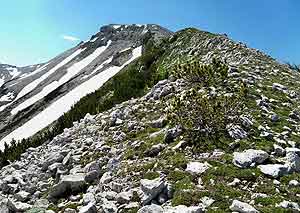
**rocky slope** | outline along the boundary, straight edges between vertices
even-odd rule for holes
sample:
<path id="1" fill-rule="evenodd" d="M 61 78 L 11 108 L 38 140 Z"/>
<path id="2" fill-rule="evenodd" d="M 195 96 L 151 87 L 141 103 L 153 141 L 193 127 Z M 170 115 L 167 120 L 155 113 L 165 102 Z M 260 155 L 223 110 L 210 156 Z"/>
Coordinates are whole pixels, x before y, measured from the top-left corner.
<path id="1" fill-rule="evenodd" d="M 168 39 L 166 49 L 156 60 L 154 72 L 161 76 L 166 72 L 170 77 L 157 83 L 151 88 L 144 88 L 148 92 L 141 97 L 125 101 L 106 111 L 93 115 L 88 114 L 82 119 L 53 139 L 35 148 L 30 148 L 16 161 L 0 169 L 0 212 L 137 212 L 141 213 L 162 212 L 299 212 L 300 194 L 299 174 L 300 170 L 299 124 L 300 120 L 299 105 L 299 73 L 280 63 L 259 51 L 247 47 L 243 44 L 235 42 L 223 35 L 217 35 L 193 29 L 184 29 Z M 209 87 L 203 86 L 195 93 L 211 98 L 220 96 L 231 97 L 240 84 L 246 85 L 248 91 L 245 102 L 237 123 L 228 123 L 226 140 L 200 140 L 188 137 L 183 128 L 171 120 L 169 113 L 175 97 L 182 97 L 190 92 L 195 84 L 184 78 L 175 78 L 171 75 L 177 64 L 184 64 L 191 60 L 196 60 L 208 65 L 214 59 L 222 60 L 229 67 L 226 79 L 220 83 Z M 135 67 L 140 73 L 144 70 L 139 66 L 140 58 L 123 70 L 123 74 Z M 113 92 L 102 89 L 103 93 L 96 103 L 108 100 Z M 83 100 L 94 99 L 93 94 Z"/>

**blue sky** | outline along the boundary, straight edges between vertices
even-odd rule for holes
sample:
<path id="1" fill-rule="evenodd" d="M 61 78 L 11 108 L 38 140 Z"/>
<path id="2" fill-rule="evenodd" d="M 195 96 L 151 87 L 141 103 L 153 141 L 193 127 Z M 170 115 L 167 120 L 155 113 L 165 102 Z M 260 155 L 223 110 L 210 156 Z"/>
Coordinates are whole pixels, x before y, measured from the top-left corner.
<path id="1" fill-rule="evenodd" d="M 225 33 L 235 40 L 244 42 L 249 46 L 260 49 L 279 60 L 300 64 L 300 12 L 300 0 L 294 0 L 275 1 L 269 0 L 183 0 L 82 0 L 1 0 L 0 27 L 0 62 L 21 65 L 27 65 L 47 61 L 63 51 L 76 45 L 79 41 L 70 41 L 70 36 L 85 40 L 98 31 L 101 25 L 112 23 L 156 23 L 175 31 L 187 27 L 194 27 L 215 33 Z"/>

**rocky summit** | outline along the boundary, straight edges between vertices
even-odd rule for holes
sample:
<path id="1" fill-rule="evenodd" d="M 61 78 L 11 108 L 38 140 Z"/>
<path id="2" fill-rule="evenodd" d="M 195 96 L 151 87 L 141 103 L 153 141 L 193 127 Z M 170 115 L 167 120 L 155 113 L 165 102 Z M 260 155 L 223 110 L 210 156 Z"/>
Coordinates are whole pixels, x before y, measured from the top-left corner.
<path id="1" fill-rule="evenodd" d="M 94 51 L 94 40 L 98 42 L 95 47 L 105 47 L 111 39 L 111 51 L 90 61 L 91 64 L 68 82 L 74 90 L 82 85 L 89 87 L 81 77 L 88 75 L 87 80 L 98 74 L 116 72 L 104 81 L 96 90 L 82 96 L 74 106 L 44 128 L 22 140 L 7 141 L 0 155 L 0 212 L 51 213 L 55 212 L 70 213 L 118 213 L 166 213 L 235 212 L 245 213 L 268 212 L 300 212 L 300 114 L 299 103 L 300 73 L 257 50 L 248 47 L 242 43 L 233 41 L 225 35 L 220 35 L 189 28 L 173 33 L 156 25 L 107 25 L 88 42 L 79 44 L 72 52 L 79 48 L 86 54 L 67 65 L 62 66 L 54 79 L 61 79 L 73 63 L 78 63 Z M 12 115 L 11 108 L 33 94 L 29 93 L 3 110 L 8 117 L 2 135 L 8 135 L 8 127 L 20 128 L 27 123 L 27 118 L 18 124 L 11 116 L 26 116 L 27 109 Z M 64 81 L 56 95 L 45 97 L 45 107 L 42 100 L 33 105 L 42 111 L 70 92 Z M 30 120 L 39 115 L 31 107 Z M 113 59 L 99 67 L 110 55 Z M 142 48 L 140 55 L 133 50 Z M 2 88 L 10 86 L 11 79 Z"/>

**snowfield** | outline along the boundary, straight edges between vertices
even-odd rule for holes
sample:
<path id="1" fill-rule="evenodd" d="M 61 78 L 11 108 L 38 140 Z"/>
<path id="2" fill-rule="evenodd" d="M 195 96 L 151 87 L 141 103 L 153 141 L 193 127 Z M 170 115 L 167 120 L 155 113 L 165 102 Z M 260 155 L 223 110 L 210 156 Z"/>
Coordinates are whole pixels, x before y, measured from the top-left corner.
<path id="1" fill-rule="evenodd" d="M 39 100 L 43 98 L 60 86 L 67 82 L 68 81 L 73 77 L 79 73 L 79 72 L 93 61 L 100 55 L 104 52 L 111 43 L 111 41 L 109 41 L 106 46 L 103 46 L 98 48 L 91 54 L 82 60 L 74 64 L 70 67 L 67 69 L 67 73 L 57 81 L 54 81 L 48 85 L 43 88 L 42 91 L 28 99 L 16 107 L 11 111 L 11 114 L 15 114 L 20 111 L 30 106 Z M 37 85 L 48 77 L 58 69 L 62 66 L 69 62 L 71 60 L 84 50 L 85 49 L 79 49 L 74 53 L 62 62 L 48 72 L 40 78 L 30 87 L 26 90 L 30 90 L 33 86 L 35 88 Z M 28 91 L 23 92 L 24 93 Z"/>
<path id="2" fill-rule="evenodd" d="M 11 101 L 14 97 L 14 93 L 12 92 L 7 93 L 9 94 L 4 95 L 0 98 L 0 102 L 6 102 Z"/>
<path id="3" fill-rule="evenodd" d="M 71 107 L 83 97 L 88 94 L 95 91 L 99 88 L 107 81 L 116 74 L 124 67 L 131 62 L 142 55 L 142 46 L 134 49 L 132 58 L 120 67 L 114 66 L 108 68 L 102 72 L 94 76 L 82 84 L 75 88 L 65 95 L 56 101 L 41 112 L 36 116 L 15 130 L 5 137 L 0 141 L 0 149 L 3 150 L 5 142 L 9 143 L 12 139 L 19 140 L 30 137 L 56 120 L 62 115 L 66 112 L 71 109 Z M 87 60 L 81 64 L 76 66 L 83 68 L 88 61 Z M 99 53 L 100 49 L 96 52 Z M 95 68 L 99 70 L 99 67 Z"/>
<path id="4" fill-rule="evenodd" d="M 12 76 L 12 80 L 13 79 L 21 74 L 20 70 L 19 72 L 17 68 L 13 68 L 9 67 L 10 68 L 5 68 L 10 72 L 8 73 Z"/>
<path id="5" fill-rule="evenodd" d="M 4 77 L 3 77 L 1 78 L 0 79 L 0 87 L 3 85 L 5 81 L 4 82 Z"/>
<path id="6" fill-rule="evenodd" d="M 39 78 L 35 80 L 23 88 L 19 93 L 16 98 L 17 101 L 19 99 L 30 92 L 34 89 L 42 82 L 46 79 L 52 74 L 56 72 L 57 70 L 63 66 L 68 63 L 83 51 L 82 49 L 79 49 L 62 61 L 53 68 Z M 42 67 L 37 69 L 38 70 L 34 71 L 35 74 L 41 71 L 46 68 L 47 64 Z M 31 103 L 30 99 L 28 99 L 28 102 Z M 26 105 L 28 105 L 24 103 L 24 107 Z M 35 102 L 34 100 L 33 104 Z M 31 105 L 30 103 L 29 107 Z M 21 106 L 20 108 L 22 108 Z"/>
<path id="7" fill-rule="evenodd" d="M 92 43 L 96 41 L 98 38 L 99 37 L 95 37 L 95 38 L 89 41 L 89 42 L 93 42 Z"/>
<path id="8" fill-rule="evenodd" d="M 85 79 L 89 77 L 101 69 L 107 64 L 108 64 L 112 61 L 113 57 L 114 56 L 110 57 L 110 58 L 106 60 L 94 70 L 89 74 L 86 75 L 81 78 L 84 79 Z"/>
<path id="9" fill-rule="evenodd" d="M 37 66 L 37 69 L 36 70 L 32 72 L 27 74 L 28 73 L 23 74 L 21 77 L 21 79 L 26 78 L 30 76 L 34 75 L 44 70 L 45 68 L 46 70 L 46 67 L 51 63 L 48 63 L 44 65 L 40 67 L 41 66 Z M 29 67 L 33 67 L 35 66 L 31 66 Z"/>

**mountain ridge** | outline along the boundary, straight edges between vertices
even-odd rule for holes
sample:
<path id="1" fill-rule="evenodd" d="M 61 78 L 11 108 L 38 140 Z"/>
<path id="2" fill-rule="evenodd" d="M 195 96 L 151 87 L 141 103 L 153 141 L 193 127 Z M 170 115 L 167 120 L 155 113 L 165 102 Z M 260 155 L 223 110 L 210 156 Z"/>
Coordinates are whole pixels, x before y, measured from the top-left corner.
<path id="1" fill-rule="evenodd" d="M 147 35 L 140 44 L 141 54 L 134 58 L 132 49 L 118 48 L 126 55 L 120 58 L 120 51 L 108 62 L 123 66 L 103 66 L 103 72 L 109 71 L 110 67 L 121 69 L 95 91 L 83 97 L 67 112 L 55 122 L 32 137 L 20 142 L 12 141 L 0 155 L 1 166 L 5 166 L 0 171 L 0 211 L 39 212 L 163 212 L 296 212 L 300 211 L 299 203 L 300 141 L 300 115 L 299 110 L 300 90 L 300 74 L 285 64 L 281 64 L 266 54 L 230 39 L 225 35 L 218 35 L 192 28 L 188 28 L 157 40 L 152 34 Z M 98 64 L 93 70 L 84 70 L 83 77 L 92 73 L 102 64 Z M 46 98 L 52 100 L 61 97 L 55 92 Z M 63 84 L 59 91 L 68 89 Z M 105 47 L 108 43 L 101 43 L 100 47 Z M 91 49 L 87 57 L 94 53 Z"/>

